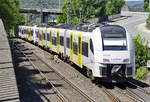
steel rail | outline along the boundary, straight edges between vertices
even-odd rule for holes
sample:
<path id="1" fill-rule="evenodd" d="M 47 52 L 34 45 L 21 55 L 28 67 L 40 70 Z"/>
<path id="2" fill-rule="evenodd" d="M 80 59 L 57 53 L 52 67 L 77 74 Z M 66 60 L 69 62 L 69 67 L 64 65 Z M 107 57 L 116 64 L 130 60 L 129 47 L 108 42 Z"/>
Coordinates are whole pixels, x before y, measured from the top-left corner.
<path id="1" fill-rule="evenodd" d="M 121 102 L 121 100 L 117 97 L 116 97 L 111 93 L 104 87 L 103 86 L 99 86 L 102 90 L 102 91 L 106 93 L 109 97 L 110 98 L 114 101 L 112 102 Z"/>
<path id="2" fill-rule="evenodd" d="M 137 87 L 138 89 L 139 90 L 146 94 L 150 95 L 150 92 L 147 91 L 141 87 L 129 81 L 127 82 L 132 85 Z"/>
<path id="3" fill-rule="evenodd" d="M 131 90 L 132 89 L 127 88 L 127 92 L 129 92 L 128 96 L 130 94 L 131 97 L 136 99 L 137 100 L 141 102 L 147 102 L 136 93 Z"/>
<path id="4" fill-rule="evenodd" d="M 125 95 L 136 102 L 138 101 L 142 102 L 144 102 L 138 99 L 134 96 L 133 97 L 133 93 L 132 95 L 130 91 L 130 94 L 128 90 L 127 91 L 123 91 L 123 90 L 117 87 L 115 87 L 116 89 L 116 91 L 120 92 L 120 93 Z M 127 92 L 128 92 L 128 93 L 127 94 Z"/>
<path id="5" fill-rule="evenodd" d="M 66 96 L 62 96 L 64 95 L 58 90 L 57 89 L 51 81 L 42 73 L 38 67 L 37 68 L 35 64 L 33 64 L 33 63 L 29 57 L 22 51 L 19 49 L 18 48 L 16 45 L 14 45 L 19 52 L 21 52 L 30 63 L 33 67 L 33 68 L 37 69 L 40 74 L 40 76 L 46 80 L 46 82 L 47 82 L 51 85 L 54 92 L 55 92 L 62 102 L 70 102 L 64 97 Z"/>
<path id="6" fill-rule="evenodd" d="M 75 86 L 72 82 L 67 79 L 58 72 L 55 70 L 54 71 L 54 66 L 48 64 L 37 55 L 33 52 L 34 55 L 40 59 L 38 60 L 40 60 L 46 65 L 53 71 L 62 79 L 67 83 L 73 88 L 77 91 L 83 96 L 90 102 L 96 102 L 96 101 L 82 91 L 79 87 Z"/>
<path id="7" fill-rule="evenodd" d="M 54 71 L 54 66 L 50 65 L 43 60 L 37 55 L 32 51 L 32 55 L 33 53 L 38 59 L 39 60 L 42 62 L 49 68 L 57 74 L 55 75 L 57 75 L 67 83 L 74 89 L 78 92 L 90 102 L 96 102 L 96 101 L 82 91 L 79 87 L 75 86 L 72 82 L 67 79 L 58 72 L 55 70 Z M 30 61 L 34 66 L 35 67 L 36 67 L 29 58 L 28 58 Z M 54 88 L 54 89 L 58 90 L 55 88 Z M 60 93 L 59 90 L 58 92 Z M 30 50 L 29 48 L 28 50 Z M 67 102 L 66 100 L 65 102 Z M 47 78 L 47 80 L 48 80 L 48 79 Z M 49 80 L 49 82 L 50 82 L 50 81 Z"/>

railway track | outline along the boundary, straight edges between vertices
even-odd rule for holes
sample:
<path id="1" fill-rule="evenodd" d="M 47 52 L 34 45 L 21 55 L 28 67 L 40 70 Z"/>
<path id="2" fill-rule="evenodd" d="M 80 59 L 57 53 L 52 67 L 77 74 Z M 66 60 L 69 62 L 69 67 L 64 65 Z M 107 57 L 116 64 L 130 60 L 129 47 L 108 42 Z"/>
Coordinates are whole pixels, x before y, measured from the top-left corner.
<path id="1" fill-rule="evenodd" d="M 115 86 L 115 90 L 127 97 L 131 99 L 132 101 L 137 102 L 145 102 L 144 99 L 134 92 L 128 88 L 124 89 L 116 87 Z"/>
<path id="2" fill-rule="evenodd" d="M 130 81 L 128 81 L 128 84 L 130 84 L 136 87 L 137 87 L 137 89 L 148 95 L 150 95 L 150 91 L 148 91 L 141 87 L 137 85 Z"/>
<path id="3" fill-rule="evenodd" d="M 55 92 L 62 102 L 73 102 L 71 101 L 75 102 L 72 100 L 76 100 L 80 99 L 81 97 L 82 102 L 95 102 L 95 100 L 94 100 L 89 96 L 83 92 L 80 88 L 77 87 L 64 77 L 55 70 L 53 69 L 56 69 L 52 66 L 51 66 L 43 61 L 41 58 L 29 49 L 27 50 L 20 50 L 23 48 L 19 47 L 16 43 L 15 46 L 18 50 L 19 51 L 22 53 L 35 69 L 38 70 L 38 71 L 40 75 L 47 83 L 51 85 L 54 91 Z M 63 82 L 64 85 L 62 85 L 64 86 L 58 89 L 56 86 L 57 86 L 56 84 L 57 82 L 50 78 L 50 74 L 48 75 L 49 74 L 44 74 L 43 71 L 43 69 L 47 69 L 44 71 L 49 71 L 54 72 L 53 75 L 53 77 L 57 75 L 58 78 L 59 76 L 59 79 L 56 79 L 62 82 L 61 83 Z M 75 94 L 75 96 L 73 96 L 74 98 L 69 97 L 71 96 L 65 95 L 64 94 L 62 91 L 59 91 L 64 87 L 65 87 L 66 84 L 68 84 L 67 86 L 67 90 L 74 90 L 71 92 L 75 92 L 70 94 Z M 78 99 L 74 99 L 77 98 L 78 98 Z M 65 90 L 64 88 L 63 90 Z M 29 54 L 31 55 L 28 55 Z M 39 63 L 41 64 L 38 64 Z"/>
<path id="4" fill-rule="evenodd" d="M 34 64 L 35 68 L 39 68 L 39 72 L 40 72 L 42 77 L 50 84 L 50 82 L 52 83 L 54 87 L 59 91 L 61 92 L 54 92 L 58 94 L 59 94 L 59 93 L 63 95 L 59 95 L 57 96 L 61 96 L 65 97 L 60 100 L 68 100 L 64 102 L 72 101 L 68 96 L 64 95 L 63 91 L 58 90 L 59 89 L 54 86 L 56 86 L 53 78 L 52 79 L 48 76 L 44 74 L 43 73 L 39 67 L 39 65 L 43 69 L 43 66 L 42 66 L 38 64 L 36 63 L 35 65 L 35 58 L 37 61 L 38 59 L 41 64 L 41 62 L 45 65 L 44 67 L 47 67 L 48 70 L 46 71 L 50 70 L 56 74 L 56 75 L 60 78 L 56 80 L 62 80 L 70 86 L 80 94 L 80 96 L 84 97 L 85 100 L 81 102 L 95 102 L 95 100 L 94 100 L 82 91 L 81 90 L 81 89 L 77 87 L 73 84 L 67 79 L 60 74 L 60 73 L 55 70 L 55 67 L 47 63 L 39 57 L 40 56 L 36 54 L 29 49 L 27 49 L 25 50 L 30 52 L 24 52 L 24 54 L 31 54 L 30 56 L 26 55 L 29 61 L 30 58 L 32 64 Z M 104 94 L 105 92 L 113 102 L 123 102 L 125 101 L 120 98 L 120 95 L 123 95 L 123 97 L 128 97 L 130 100 L 131 102 L 131 100 L 137 102 L 147 102 L 147 101 L 135 92 L 132 89 L 134 88 L 126 87 L 126 89 L 123 89 L 116 86 L 113 90 L 112 88 L 112 90 L 116 91 L 121 94 L 119 95 L 114 95 L 116 94 L 112 92 L 114 91 L 108 91 L 110 90 L 106 88 L 102 85 L 98 85 L 101 90 L 103 90 Z M 142 90 L 143 94 L 144 93 L 150 94 L 147 91 L 139 87 L 140 88 L 136 88 Z M 46 52 L 45 50 L 44 52 Z M 127 84 L 126 86 L 128 86 Z M 73 97 L 72 99 L 74 99 Z M 123 98 L 125 99 L 127 98 Z M 43 77 L 44 76 L 46 77 Z"/>
<path id="5" fill-rule="evenodd" d="M 113 102 L 121 102 L 121 100 L 117 97 L 114 95 L 103 86 L 101 85 L 99 85 L 100 89 L 104 92 L 111 98 Z"/>
<path id="6" fill-rule="evenodd" d="M 149 102 L 150 98 L 150 96 L 149 98 L 150 94 L 149 91 L 148 91 L 141 87 L 135 84 L 130 81 L 127 81 L 129 82 L 120 85 L 116 85 L 114 89 L 115 90 L 122 94 L 126 96 L 132 100 L 136 102 Z"/>

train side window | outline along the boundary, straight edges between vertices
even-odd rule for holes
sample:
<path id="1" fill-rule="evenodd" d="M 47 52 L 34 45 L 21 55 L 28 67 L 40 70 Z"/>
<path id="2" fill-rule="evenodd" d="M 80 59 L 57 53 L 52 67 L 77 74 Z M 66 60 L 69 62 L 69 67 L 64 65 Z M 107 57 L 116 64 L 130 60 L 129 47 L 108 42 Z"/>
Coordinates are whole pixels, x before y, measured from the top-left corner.
<path id="1" fill-rule="evenodd" d="M 31 34 L 33 37 L 33 30 L 31 30 Z"/>
<path id="2" fill-rule="evenodd" d="M 87 58 L 88 56 L 88 43 L 83 41 L 82 42 L 82 55 L 86 56 Z"/>
<path id="3" fill-rule="evenodd" d="M 52 37 L 52 44 L 56 46 L 56 37 Z"/>
<path id="4" fill-rule="evenodd" d="M 47 41 L 50 41 L 50 38 L 48 32 L 47 35 Z"/>
<path id="5" fill-rule="evenodd" d="M 41 38 L 41 34 L 39 34 L 40 38 L 41 41 L 42 36 Z"/>
<path id="6" fill-rule="evenodd" d="M 77 43 L 75 42 L 73 42 L 73 53 L 77 55 L 78 54 Z"/>
<path id="7" fill-rule="evenodd" d="M 70 48 L 70 38 L 67 38 L 66 41 L 67 48 Z"/>
<path id="8" fill-rule="evenodd" d="M 39 30 L 38 32 L 37 30 L 36 35 L 38 37 Z"/>
<path id="9" fill-rule="evenodd" d="M 70 48 L 73 49 L 73 44 L 72 46 L 73 40 L 73 35 L 71 35 L 70 40 Z"/>
<path id="10" fill-rule="evenodd" d="M 62 36 L 60 36 L 60 45 L 62 45 L 63 47 L 64 43 L 64 37 Z"/>
<path id="11" fill-rule="evenodd" d="M 45 41 L 45 34 L 47 33 L 43 33 L 43 38 Z"/>
<path id="12" fill-rule="evenodd" d="M 81 53 L 81 38 L 79 36 L 78 41 L 78 49 L 80 55 Z"/>
<path id="13" fill-rule="evenodd" d="M 27 33 L 26 28 L 24 31 L 26 35 Z"/>
<path id="14" fill-rule="evenodd" d="M 93 54 L 94 54 L 93 43 L 91 38 L 90 40 L 90 48 Z"/>

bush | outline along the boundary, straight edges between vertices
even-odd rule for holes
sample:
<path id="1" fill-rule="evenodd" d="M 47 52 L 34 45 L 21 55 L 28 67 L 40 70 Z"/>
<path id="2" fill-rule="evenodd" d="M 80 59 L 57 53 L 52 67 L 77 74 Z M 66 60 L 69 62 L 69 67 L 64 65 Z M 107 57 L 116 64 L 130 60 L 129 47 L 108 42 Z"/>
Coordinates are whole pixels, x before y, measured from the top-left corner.
<path id="1" fill-rule="evenodd" d="M 148 73 L 148 69 L 145 67 L 141 67 L 137 69 L 136 74 L 136 78 L 139 79 L 144 79 L 145 75 Z"/>
<path id="2" fill-rule="evenodd" d="M 150 25 L 150 14 L 147 20 L 147 24 Z"/>
<path id="3" fill-rule="evenodd" d="M 142 79 L 147 72 L 145 67 L 142 66 L 146 66 L 148 58 L 148 41 L 144 38 L 140 37 L 142 36 L 138 34 L 138 35 L 133 37 L 133 39 L 135 47 L 135 60 L 136 66 L 135 64 L 136 68 L 136 78 L 141 79 Z"/>
<path id="4" fill-rule="evenodd" d="M 140 37 L 142 36 L 138 34 L 138 35 L 133 37 L 133 39 L 135 47 L 135 55 L 136 69 L 141 67 L 142 66 L 146 66 L 147 61 L 148 57 L 148 41 L 144 38 Z"/>

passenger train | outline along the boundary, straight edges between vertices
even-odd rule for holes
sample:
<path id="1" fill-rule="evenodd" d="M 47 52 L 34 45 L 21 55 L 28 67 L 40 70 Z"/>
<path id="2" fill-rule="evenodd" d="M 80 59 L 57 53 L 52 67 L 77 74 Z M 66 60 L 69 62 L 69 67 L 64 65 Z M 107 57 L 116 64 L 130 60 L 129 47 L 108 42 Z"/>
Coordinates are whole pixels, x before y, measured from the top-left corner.
<path id="1" fill-rule="evenodd" d="M 135 58 L 134 45 L 131 36 L 127 31 L 126 29 L 122 27 L 117 25 L 95 24 L 90 24 L 86 23 L 86 24 L 82 23 L 84 24 L 79 24 L 74 28 L 70 25 L 65 24 L 61 24 L 53 26 L 41 25 L 36 24 L 26 25 L 20 25 L 19 28 L 19 37 L 20 37 L 29 41 L 31 41 L 35 44 L 37 44 L 42 47 L 56 53 L 57 54 L 61 56 L 61 58 L 66 59 L 75 64 L 80 68 L 82 69 L 86 69 L 87 76 L 92 80 L 96 80 L 94 79 L 97 78 L 103 81 L 112 82 L 126 81 L 132 79 L 135 75 Z"/>

